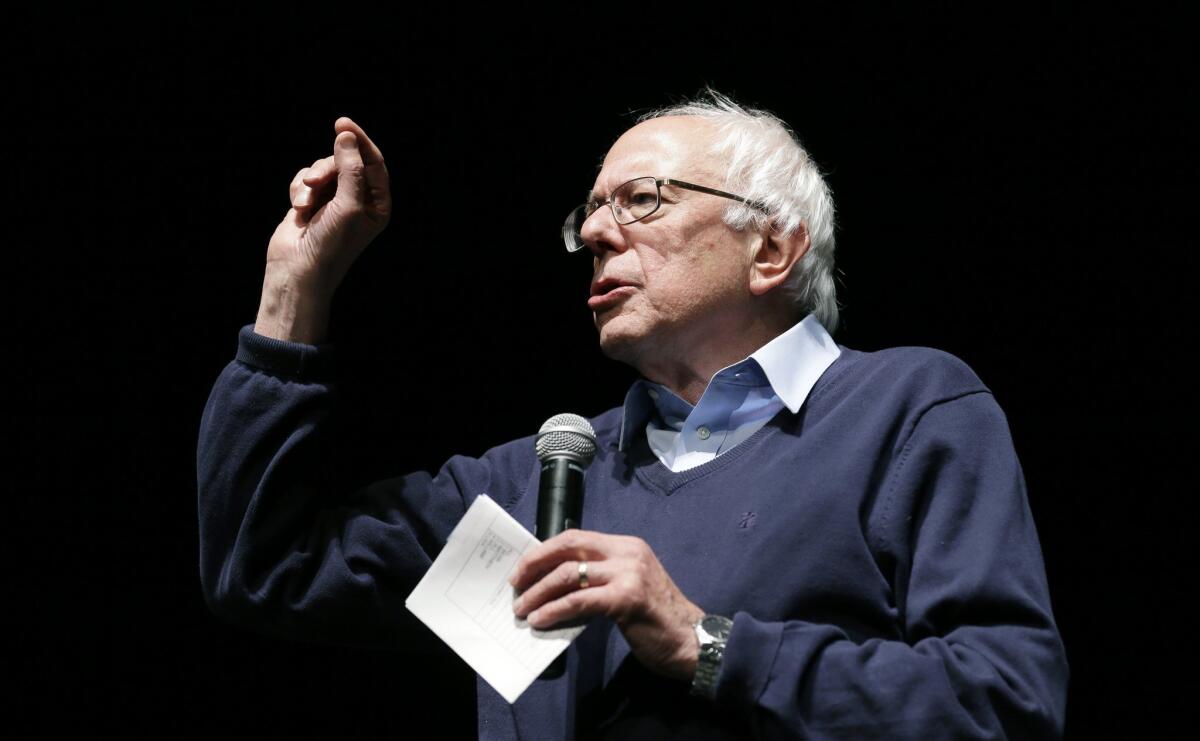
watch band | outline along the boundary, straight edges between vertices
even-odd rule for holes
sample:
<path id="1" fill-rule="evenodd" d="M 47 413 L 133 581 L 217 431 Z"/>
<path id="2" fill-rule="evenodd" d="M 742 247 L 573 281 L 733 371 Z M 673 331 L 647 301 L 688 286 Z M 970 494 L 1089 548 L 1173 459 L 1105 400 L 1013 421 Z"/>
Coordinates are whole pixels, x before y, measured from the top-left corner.
<path id="1" fill-rule="evenodd" d="M 708 614 L 693 625 L 699 642 L 699 657 L 691 688 L 691 693 L 711 699 L 715 699 L 717 679 L 719 674 L 726 644 L 734 622 L 724 616 Z"/>

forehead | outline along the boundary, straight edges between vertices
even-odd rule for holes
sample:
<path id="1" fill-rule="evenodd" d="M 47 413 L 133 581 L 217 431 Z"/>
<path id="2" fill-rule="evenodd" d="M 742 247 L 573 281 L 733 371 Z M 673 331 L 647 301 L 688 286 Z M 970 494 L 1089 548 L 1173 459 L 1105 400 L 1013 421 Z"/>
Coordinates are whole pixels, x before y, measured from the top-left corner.
<path id="1" fill-rule="evenodd" d="M 712 123 L 696 117 L 675 116 L 653 119 L 637 125 L 625 132 L 613 145 L 607 154 L 595 184 L 594 192 L 606 193 L 627 180 L 644 176 L 710 179 L 720 176 L 722 168 L 711 151 L 715 133 Z"/>

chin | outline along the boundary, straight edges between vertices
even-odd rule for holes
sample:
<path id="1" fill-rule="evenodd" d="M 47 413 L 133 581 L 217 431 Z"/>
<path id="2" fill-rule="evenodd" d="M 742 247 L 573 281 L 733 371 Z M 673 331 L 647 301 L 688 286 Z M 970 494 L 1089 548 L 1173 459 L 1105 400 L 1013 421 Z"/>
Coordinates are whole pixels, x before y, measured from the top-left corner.
<path id="1" fill-rule="evenodd" d="M 640 355 L 646 339 L 640 334 L 629 330 L 630 328 L 621 326 L 624 322 L 609 320 L 604 322 L 598 322 L 599 340 L 601 351 L 611 359 L 632 365 L 636 365 L 636 360 Z"/>

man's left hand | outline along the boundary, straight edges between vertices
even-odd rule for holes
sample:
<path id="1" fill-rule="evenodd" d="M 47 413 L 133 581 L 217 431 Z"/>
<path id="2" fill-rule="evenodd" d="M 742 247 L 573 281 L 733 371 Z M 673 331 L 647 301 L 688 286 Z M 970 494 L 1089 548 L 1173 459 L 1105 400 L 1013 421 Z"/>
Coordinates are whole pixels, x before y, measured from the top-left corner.
<path id="1" fill-rule="evenodd" d="M 560 622 L 604 614 L 618 625 L 635 655 L 646 667 L 660 674 L 687 681 L 692 680 L 698 659 L 699 644 L 692 625 L 703 617 L 704 611 L 686 598 L 672 580 L 648 544 L 639 538 L 570 529 L 533 548 L 520 559 L 510 580 L 520 596 L 514 603 L 514 612 L 536 629 L 546 629 Z M 586 562 L 587 587 L 581 587 L 579 563 Z"/>

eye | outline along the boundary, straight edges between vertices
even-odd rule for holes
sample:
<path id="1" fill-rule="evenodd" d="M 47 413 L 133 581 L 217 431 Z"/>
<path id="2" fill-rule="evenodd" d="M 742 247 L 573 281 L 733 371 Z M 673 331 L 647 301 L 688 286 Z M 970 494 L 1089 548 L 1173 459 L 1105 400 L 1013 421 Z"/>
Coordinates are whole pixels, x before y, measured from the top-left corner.
<path id="1" fill-rule="evenodd" d="M 627 183 L 614 195 L 614 199 L 625 208 L 634 209 L 642 209 L 651 208 L 657 203 L 658 195 L 657 188 L 653 178 L 642 178 Z"/>

